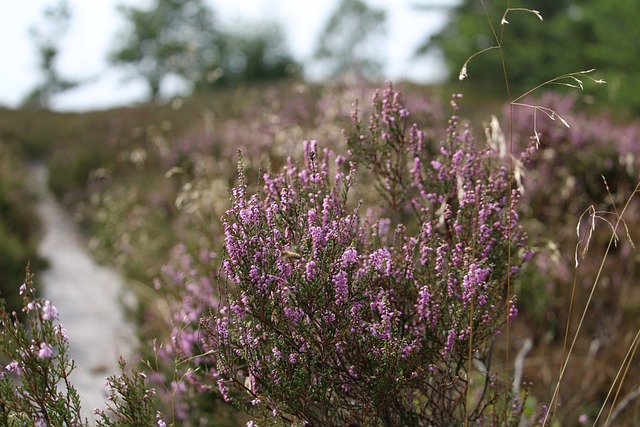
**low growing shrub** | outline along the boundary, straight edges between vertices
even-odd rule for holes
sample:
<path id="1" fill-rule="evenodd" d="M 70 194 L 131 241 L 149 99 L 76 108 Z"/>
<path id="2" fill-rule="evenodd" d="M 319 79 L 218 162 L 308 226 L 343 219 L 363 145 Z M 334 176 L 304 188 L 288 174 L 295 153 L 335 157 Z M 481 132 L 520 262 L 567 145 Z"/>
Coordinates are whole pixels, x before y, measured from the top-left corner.
<path id="1" fill-rule="evenodd" d="M 518 425 L 526 394 L 514 395 L 490 366 L 494 340 L 517 312 L 510 279 L 531 256 L 516 210 L 521 195 L 510 174 L 510 159 L 496 147 L 480 145 L 454 114 L 449 123 L 447 139 L 434 146 L 416 126 L 411 126 L 400 95 L 390 86 L 373 97 L 373 112 L 367 125 L 354 113 L 354 131 L 345 135 L 350 149 L 349 158 L 318 148 L 316 141 L 304 142 L 305 162 L 298 166 L 290 157 L 281 173 L 264 173 L 260 190 L 250 195 L 240 160 L 239 183 L 232 191 L 232 206 L 223 218 L 225 241 L 220 299 L 203 308 L 195 286 L 182 297 L 181 316 L 185 321 L 173 330 L 174 358 L 193 362 L 184 370 L 186 386 L 210 391 L 217 382 L 218 394 L 265 425 L 456 425 L 468 421 L 489 425 Z M 358 163 L 368 168 L 363 188 L 375 180 L 384 205 L 368 209 L 352 197 Z M 194 269 L 188 265 L 180 276 L 183 281 Z M 196 273 L 188 283 L 201 283 Z M 199 328 L 192 323 L 193 318 L 200 318 Z"/>
<path id="2" fill-rule="evenodd" d="M 68 378 L 76 365 L 68 356 L 69 343 L 65 328 L 58 320 L 58 310 L 50 301 L 37 298 L 33 284 L 33 277 L 27 268 L 26 280 L 20 287 L 19 292 L 22 298 L 25 321 L 21 323 L 16 313 L 7 312 L 4 301 L 0 298 L 0 425 L 9 427 L 30 426 L 82 427 L 92 425 L 83 414 L 78 393 Z M 138 427 L 164 423 L 159 414 L 155 412 L 154 391 L 145 387 L 145 375 L 137 371 L 125 372 L 125 362 L 121 358 L 120 365 L 122 371 L 120 376 L 111 376 L 107 380 L 110 390 L 109 397 L 111 402 L 105 411 L 96 409 L 94 413 L 99 416 L 96 425 L 100 427 Z"/>

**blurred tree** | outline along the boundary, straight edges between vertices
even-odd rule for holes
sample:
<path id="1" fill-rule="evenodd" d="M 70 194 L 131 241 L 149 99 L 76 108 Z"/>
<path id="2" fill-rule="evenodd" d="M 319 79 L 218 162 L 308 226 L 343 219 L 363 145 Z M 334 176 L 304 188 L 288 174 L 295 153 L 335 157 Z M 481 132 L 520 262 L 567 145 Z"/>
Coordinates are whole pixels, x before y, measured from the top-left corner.
<path id="1" fill-rule="evenodd" d="M 578 14 L 582 15 L 582 20 L 588 24 L 593 36 L 593 41 L 583 47 L 573 46 L 575 50 L 583 49 L 594 67 L 601 71 L 608 83 L 605 88 L 609 97 L 609 101 L 632 107 L 634 112 L 640 113 L 640 46 L 640 8 L 637 0 L 618 0 L 614 1 L 600 0 L 591 0 L 576 8 Z"/>
<path id="2" fill-rule="evenodd" d="M 512 9 L 525 8 L 538 10 L 544 21 L 540 21 L 534 14 L 519 10 L 510 10 L 506 17 L 508 24 L 504 25 L 503 41 L 502 45 L 511 88 L 517 92 L 529 89 L 549 79 L 566 73 L 596 68 L 599 76 L 604 77 L 610 84 L 596 88 L 610 99 L 640 110 L 640 78 L 637 71 L 640 66 L 640 44 L 636 42 L 640 37 L 640 11 L 635 0 L 620 0 L 613 2 L 609 0 L 512 0 L 508 3 Z M 502 29 L 501 24 L 508 1 L 496 1 L 462 0 L 449 8 L 449 24 L 424 42 L 417 51 L 417 55 L 425 54 L 434 48 L 441 51 L 449 68 L 451 80 L 457 79 L 462 65 L 475 53 L 496 44 L 489 22 L 500 37 Z M 478 84 L 493 90 L 505 86 L 498 49 L 493 49 L 473 58 L 468 65 L 468 73 L 473 83 Z M 426 4 L 418 7 L 429 8 Z"/>
<path id="3" fill-rule="evenodd" d="M 231 86 L 246 82 L 259 82 L 291 77 L 301 72 L 301 67 L 292 57 L 286 47 L 285 38 L 281 27 L 275 24 L 256 25 L 252 32 L 244 33 L 223 32 L 219 35 L 217 48 L 218 54 L 216 58 L 207 65 L 201 80 L 196 83 L 197 90 L 220 86 Z"/>
<path id="4" fill-rule="evenodd" d="M 67 0 L 60 0 L 57 4 L 48 6 L 44 10 L 44 23 L 30 28 L 30 34 L 36 46 L 39 58 L 39 67 L 42 74 L 42 81 L 29 92 L 23 101 L 23 105 L 44 108 L 50 107 L 51 99 L 56 94 L 76 87 L 80 82 L 63 78 L 56 68 L 56 61 L 60 52 L 60 46 L 61 40 L 69 30 L 72 14 Z"/>
<path id="5" fill-rule="evenodd" d="M 119 5 L 120 12 L 124 15 L 128 26 L 125 32 L 121 34 L 109 58 L 114 65 L 121 65 L 135 69 L 134 73 L 145 80 L 149 88 L 151 101 L 159 101 L 162 83 L 169 76 L 177 76 L 193 82 L 202 79 L 201 70 L 218 56 L 216 39 L 218 34 L 214 29 L 213 11 L 201 0 L 154 0 L 154 4 L 148 9 Z"/>
<path id="6" fill-rule="evenodd" d="M 378 77 L 382 70 L 382 62 L 379 56 L 379 50 L 374 42 L 385 33 L 386 15 L 384 10 L 372 8 L 361 0 L 341 0 L 337 7 L 327 22 L 320 36 L 313 58 L 324 65 L 327 77 L 334 77 L 351 73 L 361 77 L 369 79 Z"/>

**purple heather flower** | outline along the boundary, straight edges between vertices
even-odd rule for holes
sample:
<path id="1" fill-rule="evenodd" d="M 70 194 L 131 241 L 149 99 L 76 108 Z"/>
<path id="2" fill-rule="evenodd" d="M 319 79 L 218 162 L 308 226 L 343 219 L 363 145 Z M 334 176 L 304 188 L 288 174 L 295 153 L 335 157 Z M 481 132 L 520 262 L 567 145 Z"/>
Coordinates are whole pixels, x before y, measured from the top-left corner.
<path id="1" fill-rule="evenodd" d="M 45 300 L 44 302 L 44 306 L 42 309 L 42 316 L 43 320 L 50 320 L 50 321 L 59 319 L 58 318 L 58 311 L 55 306 L 53 306 L 49 300 Z"/>
<path id="2" fill-rule="evenodd" d="M 21 375 L 22 371 L 19 362 L 15 361 L 13 361 L 9 363 L 9 364 L 5 366 L 5 370 L 9 372 L 16 373 L 17 375 Z"/>
<path id="3" fill-rule="evenodd" d="M 453 349 L 454 342 L 456 337 L 457 333 L 455 329 L 450 329 L 447 336 L 447 341 L 443 350 L 442 351 L 442 356 L 446 357 L 450 354 Z"/>
<path id="4" fill-rule="evenodd" d="M 317 265 L 315 261 L 312 260 L 307 263 L 305 267 L 306 277 L 307 280 L 313 280 L 315 277 L 317 273 Z"/>
<path id="5" fill-rule="evenodd" d="M 257 284 L 261 282 L 262 281 L 262 277 L 260 273 L 259 267 L 255 265 L 251 265 L 250 269 L 249 276 L 252 281 L 252 283 Z"/>
<path id="6" fill-rule="evenodd" d="M 509 309 L 508 320 L 509 322 L 513 321 L 518 314 L 519 312 L 514 302 L 510 300 L 509 305 Z"/>
<path id="7" fill-rule="evenodd" d="M 387 248 L 381 248 L 372 253 L 369 258 L 372 265 L 377 272 L 389 275 L 391 268 L 391 259 L 389 251 Z"/>
<path id="8" fill-rule="evenodd" d="M 40 347 L 38 353 L 38 357 L 42 359 L 46 358 L 50 358 L 53 354 L 53 348 L 52 346 L 44 342 L 40 344 Z"/>
<path id="9" fill-rule="evenodd" d="M 333 323 L 335 321 L 336 317 L 335 313 L 331 312 L 327 312 L 323 317 L 324 317 L 325 322 L 329 323 Z"/>
<path id="10" fill-rule="evenodd" d="M 468 302 L 472 300 L 473 296 L 478 296 L 481 306 L 486 302 L 486 297 L 481 293 L 483 290 L 483 285 L 489 276 L 490 270 L 487 268 L 479 268 L 476 263 L 472 263 L 469 267 L 467 273 L 463 279 L 462 285 L 464 289 L 463 296 L 464 300 Z"/>
<path id="11" fill-rule="evenodd" d="M 338 273 L 333 276 L 333 282 L 335 286 L 335 290 L 336 304 L 340 305 L 345 302 L 348 297 L 348 292 L 349 292 L 346 272 L 344 270 L 340 270 Z"/>
<path id="12" fill-rule="evenodd" d="M 358 379 L 359 378 L 355 370 L 355 366 L 353 365 L 351 365 L 348 370 L 349 375 L 354 379 Z"/>
<path id="13" fill-rule="evenodd" d="M 316 210 L 315 208 L 311 208 L 307 213 L 308 227 L 314 226 L 317 220 L 317 215 Z"/>
<path id="14" fill-rule="evenodd" d="M 289 307 L 284 307 L 284 312 L 285 316 L 293 322 L 293 324 L 297 324 L 301 319 L 303 315 L 302 311 L 299 308 L 295 307 L 293 308 Z"/>
<path id="15" fill-rule="evenodd" d="M 225 402 L 230 402 L 233 400 L 232 399 L 229 394 L 229 390 L 223 379 L 222 378 L 217 381 L 218 388 Z"/>
<path id="16" fill-rule="evenodd" d="M 358 262 L 358 256 L 357 251 L 352 247 L 348 247 L 344 252 L 341 258 L 343 268 L 344 267 L 345 268 Z"/>
<path id="17" fill-rule="evenodd" d="M 275 348 L 272 348 L 272 352 L 276 361 L 277 359 L 278 361 L 282 360 L 282 355 L 280 351 L 277 347 L 273 347 Z"/>
<path id="18" fill-rule="evenodd" d="M 63 339 L 63 341 L 68 341 L 68 338 L 66 330 L 62 325 L 59 324 L 54 326 L 54 333 Z"/>
<path id="19" fill-rule="evenodd" d="M 313 226 L 309 228 L 309 232 L 311 236 L 314 246 L 314 252 L 323 247 L 327 244 L 327 240 L 324 229 L 318 226 Z"/>

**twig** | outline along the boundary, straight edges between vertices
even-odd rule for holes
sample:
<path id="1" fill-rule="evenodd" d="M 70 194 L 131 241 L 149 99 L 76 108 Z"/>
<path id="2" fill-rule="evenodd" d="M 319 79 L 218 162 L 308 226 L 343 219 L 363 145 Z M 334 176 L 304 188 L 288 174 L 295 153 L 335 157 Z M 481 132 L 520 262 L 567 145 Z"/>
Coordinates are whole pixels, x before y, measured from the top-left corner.
<path id="1" fill-rule="evenodd" d="M 518 353 L 514 361 L 514 373 L 513 384 L 512 388 L 514 396 L 518 396 L 520 391 L 520 387 L 522 379 L 523 373 L 524 360 L 526 356 L 533 346 L 533 340 L 529 337 L 527 337 L 522 347 Z"/>
<path id="2" fill-rule="evenodd" d="M 612 412 L 607 425 L 612 425 L 618 416 L 625 410 L 628 405 L 640 396 L 640 385 L 637 388 L 625 396 L 615 408 Z"/>

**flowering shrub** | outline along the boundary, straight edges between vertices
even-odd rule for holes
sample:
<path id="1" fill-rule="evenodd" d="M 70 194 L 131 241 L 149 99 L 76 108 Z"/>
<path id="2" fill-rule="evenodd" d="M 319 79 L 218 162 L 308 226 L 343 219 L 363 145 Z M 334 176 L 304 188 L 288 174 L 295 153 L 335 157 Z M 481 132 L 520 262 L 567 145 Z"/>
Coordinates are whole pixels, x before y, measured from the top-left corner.
<path id="1" fill-rule="evenodd" d="M 11 427 L 30 425 L 39 427 L 56 426 L 77 427 L 91 425 L 81 412 L 80 397 L 68 378 L 76 365 L 68 356 L 68 340 L 65 329 L 58 321 L 58 311 L 50 301 L 36 298 L 32 275 L 27 271 L 26 279 L 19 289 L 24 303 L 25 324 L 20 322 L 15 312 L 10 315 L 5 310 L 4 301 L 0 299 L 0 402 L 0 425 Z M 125 373 L 125 362 L 121 359 L 122 374 L 107 379 L 112 405 L 107 406 L 109 411 L 95 410 L 95 414 L 100 416 L 96 426 L 133 427 L 154 425 L 157 420 L 159 427 L 163 422 L 159 414 L 154 411 L 154 391 L 145 387 L 143 374 L 137 372 Z"/>
<path id="2" fill-rule="evenodd" d="M 402 107 L 401 96 L 390 86 L 381 94 L 376 94 L 367 133 L 355 114 L 355 132 L 347 137 L 352 156 L 350 160 L 327 149 L 320 152 L 315 141 L 305 142 L 305 165 L 298 166 L 290 158 L 280 174 L 264 173 L 262 189 L 250 195 L 240 166 L 240 183 L 232 191 L 232 206 L 223 219 L 226 252 L 222 266 L 227 279 L 219 308 L 200 320 L 200 370 L 194 372 L 205 383 L 215 381 L 222 397 L 268 423 L 327 425 L 444 425 L 468 421 L 502 424 L 520 419 L 523 404 L 499 383 L 497 375 L 488 370 L 492 341 L 503 325 L 517 313 L 509 291 L 510 278 L 530 256 L 515 208 L 521 195 L 510 180 L 508 164 L 493 148 L 478 148 L 469 130 L 460 126 L 455 115 L 450 121 L 447 139 L 437 147 L 427 147 L 424 133 L 408 123 L 408 112 Z M 351 198 L 356 176 L 356 162 L 368 168 L 386 204 L 381 211 L 389 217 L 361 213 L 364 206 Z"/>
<path id="3" fill-rule="evenodd" d="M 158 385 L 160 402 L 167 408 L 171 408 L 172 419 L 179 420 L 181 426 L 200 425 L 206 420 L 215 421 L 215 425 L 222 425 L 223 413 L 214 408 L 223 401 L 211 390 L 218 390 L 215 386 L 202 381 L 193 371 L 193 366 L 201 366 L 212 361 L 211 356 L 201 355 L 199 320 L 219 304 L 215 285 L 216 277 L 216 269 L 211 266 L 218 256 L 204 248 L 194 257 L 183 243 L 172 249 L 169 263 L 162 268 L 162 277 L 155 280 L 155 287 L 164 294 L 164 300 L 169 305 L 162 311 L 163 317 L 157 321 L 167 321 L 168 330 L 165 336 L 169 338 L 154 346 L 154 355 L 157 356 L 153 381 Z"/>
<path id="4" fill-rule="evenodd" d="M 127 374 L 126 370 L 126 362 L 121 356 L 118 363 L 121 370 L 121 376 L 113 375 L 107 378 L 106 382 L 109 389 L 109 401 L 106 412 L 95 408 L 94 412 L 99 418 L 95 424 L 99 427 L 131 427 L 150 426 L 167 427 L 161 413 L 155 411 L 155 390 L 146 387 L 146 373 L 133 370 Z"/>
<path id="5" fill-rule="evenodd" d="M 11 318 L 5 309 L 3 301 L 0 300 L 0 323 L 2 327 L 0 334 L 0 352 L 10 363 L 0 368 L 0 424 L 10 426 L 26 425 L 43 426 L 55 425 L 66 426 L 78 426 L 85 425 L 80 414 L 80 399 L 75 389 L 69 382 L 69 375 L 73 368 L 73 362 L 68 359 L 66 352 L 68 341 L 64 327 L 56 322 L 58 315 L 57 309 L 50 302 L 36 299 L 31 277 L 28 273 L 25 283 L 19 289 L 23 300 L 26 326 L 19 322 L 15 313 Z"/>

